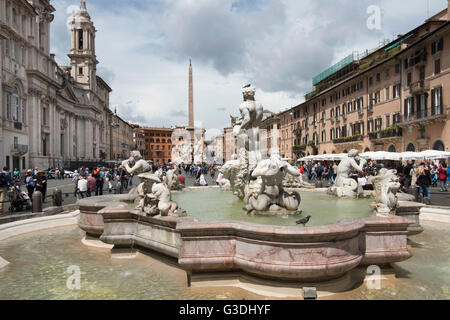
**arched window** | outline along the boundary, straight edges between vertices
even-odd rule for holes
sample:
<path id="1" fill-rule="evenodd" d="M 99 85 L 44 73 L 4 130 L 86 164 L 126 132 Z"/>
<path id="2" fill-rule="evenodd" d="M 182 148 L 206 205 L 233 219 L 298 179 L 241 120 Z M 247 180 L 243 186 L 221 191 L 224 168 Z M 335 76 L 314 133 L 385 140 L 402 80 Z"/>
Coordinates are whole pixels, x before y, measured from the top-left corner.
<path id="1" fill-rule="evenodd" d="M 322 132 L 322 142 L 325 142 L 326 140 L 326 133 L 324 129 Z"/>
<path id="2" fill-rule="evenodd" d="M 434 144 L 433 146 L 433 150 L 441 151 L 445 151 L 445 147 L 442 141 L 441 140 L 437 140 Z"/>
<path id="3" fill-rule="evenodd" d="M 396 152 L 396 149 L 394 145 L 390 145 L 388 149 L 388 152 Z"/>
<path id="4" fill-rule="evenodd" d="M 346 150 L 344 150 L 343 153 L 348 153 L 348 151 Z"/>
<path id="5" fill-rule="evenodd" d="M 370 149 L 368 147 L 363 151 L 366 152 L 370 152 Z"/>
<path id="6" fill-rule="evenodd" d="M 409 143 L 406 149 L 406 151 L 411 152 L 415 152 L 415 148 L 414 144 L 410 143 Z"/>
<path id="7" fill-rule="evenodd" d="M 330 139 L 333 140 L 335 139 L 335 130 L 336 129 L 332 128 L 330 130 Z"/>
<path id="8" fill-rule="evenodd" d="M 337 151 L 333 150 L 332 154 L 336 154 L 336 152 Z"/>
<path id="9" fill-rule="evenodd" d="M 12 98 L 13 114 L 12 113 L 14 122 L 15 121 L 19 121 L 20 117 L 19 118 L 20 112 L 20 96 L 18 88 L 15 86 L 14 85 Z"/>

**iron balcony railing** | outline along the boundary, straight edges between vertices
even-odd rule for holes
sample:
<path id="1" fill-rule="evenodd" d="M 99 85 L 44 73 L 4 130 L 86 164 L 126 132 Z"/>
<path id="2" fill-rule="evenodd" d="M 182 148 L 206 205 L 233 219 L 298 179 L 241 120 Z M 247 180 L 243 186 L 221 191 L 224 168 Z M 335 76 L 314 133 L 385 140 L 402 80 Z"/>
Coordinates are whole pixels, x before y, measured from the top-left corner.
<path id="1" fill-rule="evenodd" d="M 344 137 L 335 139 L 333 141 L 334 144 L 348 143 L 350 142 L 361 141 L 363 140 L 363 136 L 360 134 L 352 136 L 348 137 Z"/>
<path id="2" fill-rule="evenodd" d="M 369 132 L 369 138 L 370 140 L 374 140 L 392 137 L 401 137 L 402 135 L 402 130 L 401 128 L 393 127 L 395 128 L 384 129 L 386 130 L 381 130 L 374 132 Z"/>
<path id="3" fill-rule="evenodd" d="M 14 153 L 26 154 L 28 151 L 28 145 L 17 144 L 13 144 L 11 150 Z"/>

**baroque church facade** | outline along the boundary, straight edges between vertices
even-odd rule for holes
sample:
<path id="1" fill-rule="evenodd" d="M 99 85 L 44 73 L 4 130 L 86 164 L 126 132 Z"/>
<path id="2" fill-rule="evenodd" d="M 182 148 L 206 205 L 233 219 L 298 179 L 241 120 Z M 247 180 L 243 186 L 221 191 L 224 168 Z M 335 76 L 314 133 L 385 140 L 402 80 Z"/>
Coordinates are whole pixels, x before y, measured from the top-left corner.
<path id="1" fill-rule="evenodd" d="M 0 116 L 0 165 L 22 170 L 33 167 L 44 169 L 54 167 L 75 168 L 82 165 L 94 165 L 109 160 L 111 149 L 111 123 L 112 113 L 109 106 L 109 95 L 112 90 L 104 80 L 96 74 L 98 61 L 95 52 L 95 27 L 86 8 L 86 0 L 80 0 L 80 9 L 73 17 L 70 24 L 71 30 L 70 66 L 58 66 L 54 55 L 50 53 L 50 27 L 55 9 L 48 0 L 0 0 L 0 58 L 2 62 L 0 82 L 1 111 Z"/>

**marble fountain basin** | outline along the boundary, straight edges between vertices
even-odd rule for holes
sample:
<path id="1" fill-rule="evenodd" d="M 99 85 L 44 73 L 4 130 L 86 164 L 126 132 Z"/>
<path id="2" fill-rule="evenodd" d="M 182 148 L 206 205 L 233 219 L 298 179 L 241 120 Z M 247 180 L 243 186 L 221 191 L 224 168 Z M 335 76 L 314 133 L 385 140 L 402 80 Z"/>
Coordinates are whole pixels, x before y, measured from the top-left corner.
<path id="1" fill-rule="evenodd" d="M 179 266 L 186 271 L 188 275 L 229 273 L 238 271 L 265 279 L 310 282 L 325 281 L 338 278 L 359 266 L 376 264 L 381 265 L 407 260 L 411 255 L 407 245 L 408 226 L 414 221 L 399 216 L 377 217 L 365 212 L 359 219 L 353 215 L 348 218 L 329 224 L 303 227 L 293 226 L 284 226 L 286 219 L 274 217 L 282 225 L 274 225 L 264 220 L 260 223 L 234 220 L 212 219 L 199 219 L 193 216 L 181 217 L 144 216 L 133 208 L 132 197 L 128 195 L 109 195 L 100 197 L 79 200 L 80 210 L 79 227 L 89 235 L 98 237 L 103 242 L 114 246 L 111 252 L 125 252 L 137 249 L 141 251 L 153 250 L 176 259 Z M 214 216 L 217 206 L 206 201 L 203 206 Z M 329 212 L 335 213 L 337 209 L 328 203 Z M 207 198 L 209 190 L 203 190 Z M 359 203 L 361 211 L 366 209 Z"/>

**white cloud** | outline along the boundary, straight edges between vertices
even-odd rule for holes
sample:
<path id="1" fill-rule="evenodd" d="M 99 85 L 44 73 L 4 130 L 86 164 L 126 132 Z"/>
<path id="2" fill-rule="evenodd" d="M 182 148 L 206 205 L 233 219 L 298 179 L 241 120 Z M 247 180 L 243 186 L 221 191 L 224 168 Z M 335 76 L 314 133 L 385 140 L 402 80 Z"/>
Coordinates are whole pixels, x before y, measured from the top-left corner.
<path id="1" fill-rule="evenodd" d="M 87 0 L 88 10 L 98 31 L 96 35 L 96 53 L 99 61 L 98 72 L 112 86 L 111 108 L 117 107 L 119 114 L 126 119 L 154 126 L 187 125 L 188 91 L 188 59 L 193 58 L 195 119 L 212 133 L 230 124 L 229 114 L 237 114 L 242 99 L 241 86 L 250 82 L 258 88 L 257 99 L 267 108 L 276 111 L 293 106 L 303 101 L 303 95 L 312 87 L 312 77 L 355 50 L 370 49 L 378 45 L 379 41 L 406 32 L 423 23 L 426 16 L 426 3 L 422 0 L 403 1 L 399 0 L 323 0 L 319 1 L 299 0 L 165 0 L 151 1 Z M 52 24 L 52 48 L 60 64 L 68 64 L 67 54 L 70 44 L 70 34 L 66 26 L 68 7 L 79 4 L 78 0 L 60 0 L 52 2 L 56 9 L 55 20 Z M 382 8 L 382 30 L 368 30 L 366 26 L 367 15 L 366 10 L 372 3 Z M 443 0 L 430 1 L 430 15 L 446 7 L 447 2 Z"/>

